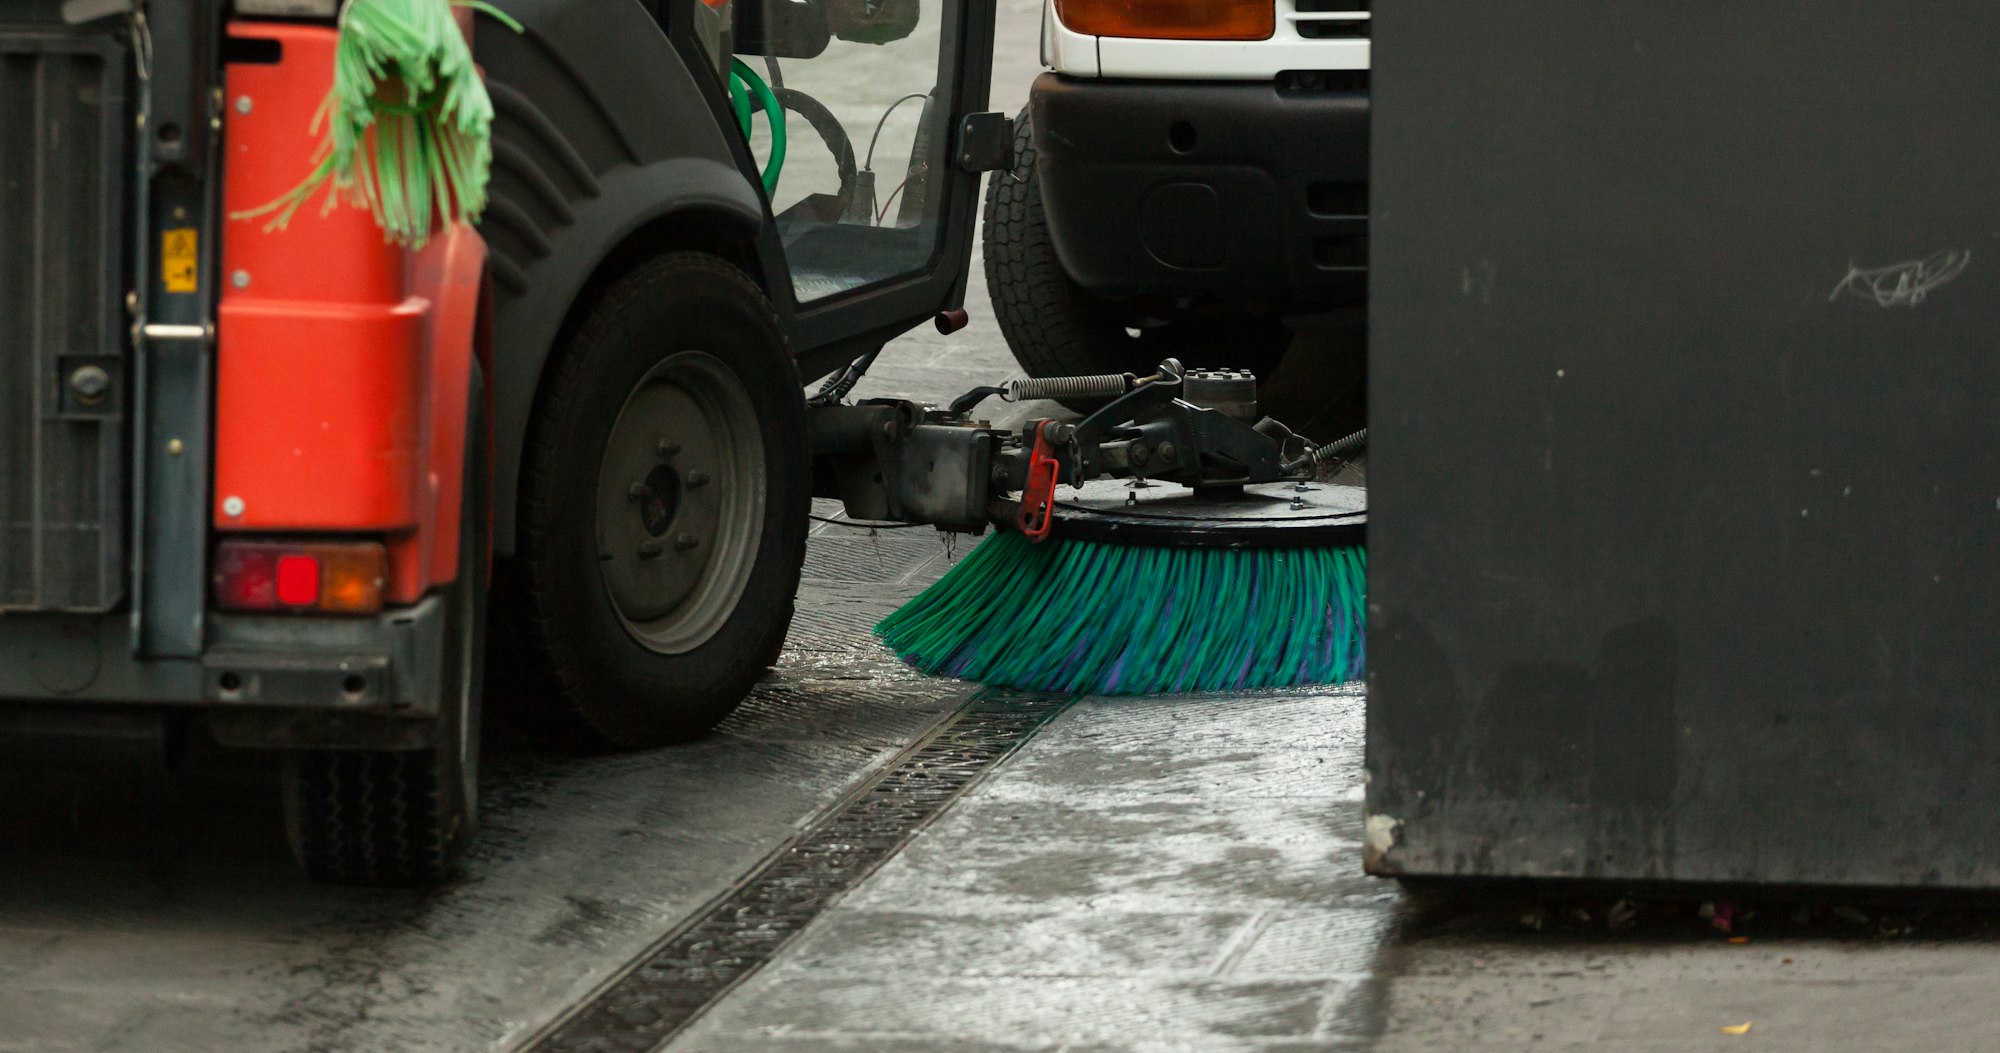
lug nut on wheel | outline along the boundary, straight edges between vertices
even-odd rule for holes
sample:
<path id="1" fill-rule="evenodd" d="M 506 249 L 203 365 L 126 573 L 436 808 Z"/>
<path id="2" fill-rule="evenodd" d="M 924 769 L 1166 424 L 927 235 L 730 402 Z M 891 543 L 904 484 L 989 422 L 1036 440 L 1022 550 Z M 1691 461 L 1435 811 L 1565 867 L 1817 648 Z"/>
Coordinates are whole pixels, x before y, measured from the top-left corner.
<path id="1" fill-rule="evenodd" d="M 681 452 L 682 446 L 678 441 L 663 438 L 658 442 L 657 451 L 659 457 L 663 459 L 672 457 Z"/>
<path id="2" fill-rule="evenodd" d="M 690 488 L 698 488 L 704 486 L 711 480 L 706 472 L 699 470 L 693 470 L 688 472 L 685 478 L 686 485 Z"/>
<path id="3" fill-rule="evenodd" d="M 695 535 L 683 533 L 677 536 L 674 541 L 675 550 L 682 551 L 690 550 L 698 546 L 699 542 Z"/>

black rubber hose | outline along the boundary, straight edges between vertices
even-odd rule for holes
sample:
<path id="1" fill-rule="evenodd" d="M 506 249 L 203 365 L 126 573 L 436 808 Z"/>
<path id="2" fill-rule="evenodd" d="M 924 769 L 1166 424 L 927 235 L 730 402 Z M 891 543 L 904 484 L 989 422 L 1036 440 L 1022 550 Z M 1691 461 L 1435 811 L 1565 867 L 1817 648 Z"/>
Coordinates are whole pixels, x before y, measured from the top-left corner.
<path id="1" fill-rule="evenodd" d="M 949 412 L 956 417 L 965 414 L 989 397 L 996 395 L 1006 396 L 1009 388 L 997 386 L 981 386 L 972 389 L 954 400 L 949 406 Z"/>
<path id="2" fill-rule="evenodd" d="M 837 406 L 863 378 L 881 352 L 879 348 L 853 361 L 841 371 L 828 377 L 818 392 L 807 400 L 808 406 Z"/>
<path id="3" fill-rule="evenodd" d="M 858 169 L 852 143 L 836 116 L 814 97 L 796 89 L 775 86 L 774 93 L 781 105 L 803 117 L 825 143 L 834 159 L 839 177 L 838 200 L 844 213 L 856 190 Z"/>

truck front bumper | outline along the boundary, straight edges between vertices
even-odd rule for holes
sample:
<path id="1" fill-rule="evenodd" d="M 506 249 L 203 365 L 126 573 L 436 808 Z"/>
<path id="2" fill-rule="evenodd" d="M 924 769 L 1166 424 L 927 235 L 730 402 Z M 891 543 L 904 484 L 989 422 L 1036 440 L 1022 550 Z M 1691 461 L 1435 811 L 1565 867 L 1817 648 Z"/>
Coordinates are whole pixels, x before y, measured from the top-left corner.
<path id="1" fill-rule="evenodd" d="M 1365 302 L 1369 103 L 1365 91 L 1280 90 L 1274 83 L 1090 81 L 1045 74 L 1034 83 L 1030 104 L 1041 194 L 1056 254 L 1071 277 L 1091 292 L 1110 298 L 1149 296 L 1201 297 L 1285 309 L 1352 306 Z"/>
<path id="2" fill-rule="evenodd" d="M 94 705 L 198 708 L 225 745 L 266 746 L 421 746 L 439 707 L 445 604 L 435 594 L 414 605 L 367 618 L 330 618 L 208 615 L 206 651 L 199 659 L 151 658 L 134 654 L 129 616 L 15 615 L 0 617 L 0 703 L 57 703 L 80 709 Z"/>

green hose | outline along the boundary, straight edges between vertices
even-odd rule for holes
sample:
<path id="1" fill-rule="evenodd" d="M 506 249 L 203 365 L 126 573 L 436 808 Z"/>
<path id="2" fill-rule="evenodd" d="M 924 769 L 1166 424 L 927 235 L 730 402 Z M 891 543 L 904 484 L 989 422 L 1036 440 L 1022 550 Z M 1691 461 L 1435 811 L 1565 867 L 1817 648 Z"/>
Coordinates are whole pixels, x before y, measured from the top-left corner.
<path id="1" fill-rule="evenodd" d="M 746 137 L 751 134 L 754 111 L 754 105 L 745 82 L 738 78 L 732 70 L 728 85 L 732 108 L 740 130 Z"/>
<path id="2" fill-rule="evenodd" d="M 762 174 L 762 182 L 767 194 L 775 193 L 786 155 L 786 133 L 783 107 L 768 84 L 740 59 L 733 58 L 729 86 L 732 104 L 743 133 L 747 138 L 750 134 L 754 109 L 762 109 L 770 126 L 772 143 L 769 158 Z"/>

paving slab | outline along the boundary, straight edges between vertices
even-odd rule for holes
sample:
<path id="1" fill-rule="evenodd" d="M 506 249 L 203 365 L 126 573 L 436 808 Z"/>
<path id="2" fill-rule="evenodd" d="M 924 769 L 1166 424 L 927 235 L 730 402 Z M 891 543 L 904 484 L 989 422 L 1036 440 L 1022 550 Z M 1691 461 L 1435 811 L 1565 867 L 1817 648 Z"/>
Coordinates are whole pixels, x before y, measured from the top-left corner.
<path id="1" fill-rule="evenodd" d="M 997 1037 L 1078 1049 L 1339 1048 L 1357 1037 L 1342 1021 L 1395 908 L 1358 869 L 1359 807 L 1343 791 L 1358 778 L 1358 756 L 1342 739 L 1306 730 L 1358 721 L 1359 689 L 1081 701 L 1056 719 L 864 884 L 836 905 L 774 965 L 739 987 L 669 1050 L 757 1050 L 762 1042 L 801 1035 L 927 1037 L 935 1049 Z M 1347 911 L 1328 909 L 1352 892 L 1365 897 Z"/>

